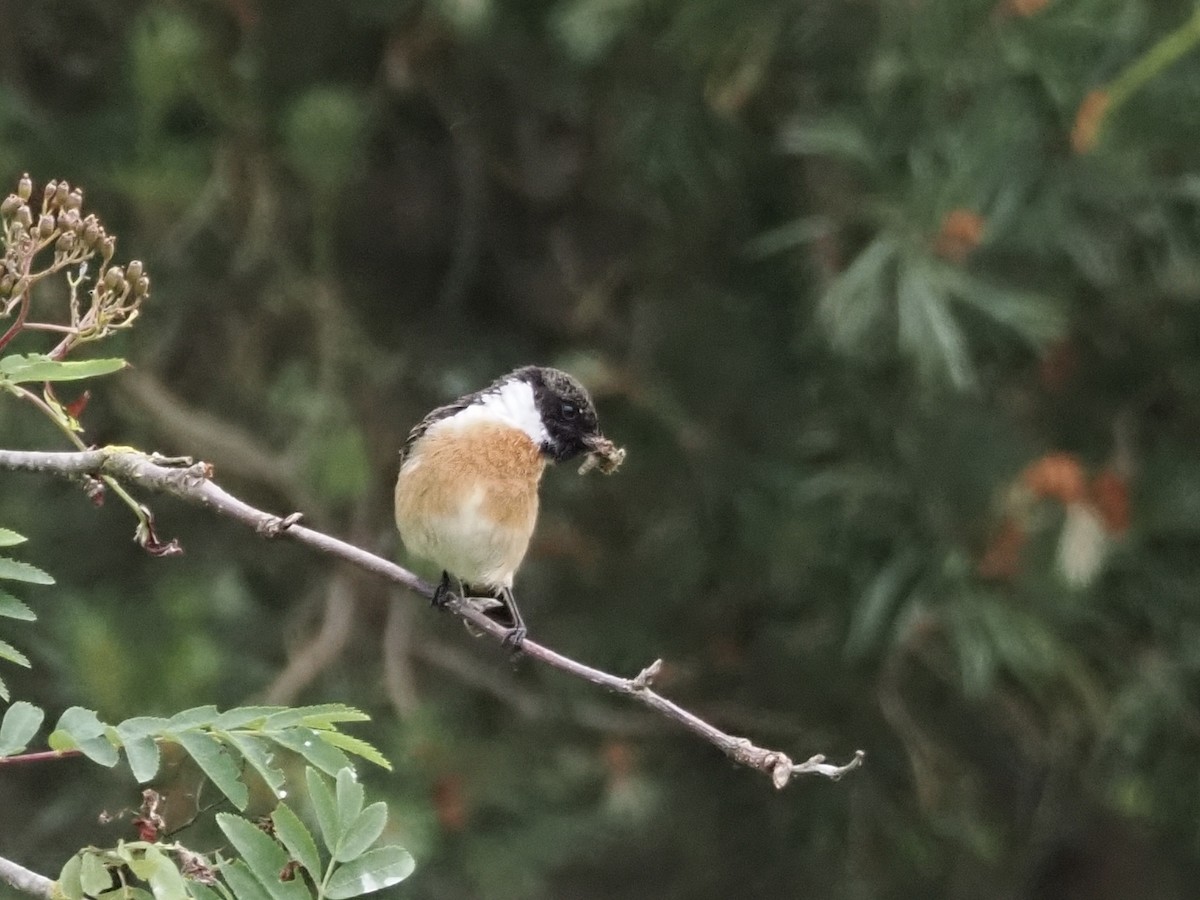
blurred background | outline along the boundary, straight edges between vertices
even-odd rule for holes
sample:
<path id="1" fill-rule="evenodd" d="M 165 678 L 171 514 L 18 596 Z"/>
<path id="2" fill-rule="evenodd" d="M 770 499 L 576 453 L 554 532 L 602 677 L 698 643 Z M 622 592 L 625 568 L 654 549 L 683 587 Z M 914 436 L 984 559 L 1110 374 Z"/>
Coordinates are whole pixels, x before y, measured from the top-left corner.
<path id="1" fill-rule="evenodd" d="M 1200 61 L 1200 19 L 1184 0 L 224 0 L 0 2 L 0 177 L 68 178 L 154 277 L 154 298 L 117 348 L 136 368 L 97 382 L 83 418 L 90 440 L 203 457 L 240 497 L 399 559 L 389 499 L 403 437 L 426 410 L 524 363 L 562 365 L 592 388 L 606 432 L 630 452 L 617 477 L 548 472 L 538 535 L 516 588 L 534 637 L 564 653 L 626 676 L 663 656 L 662 691 L 723 728 L 802 758 L 868 751 L 867 766 L 839 783 L 804 778 L 782 792 L 661 719 L 547 669 L 518 664 L 412 596 L 164 497 L 146 497 L 185 556 L 154 559 L 134 545 L 129 510 L 53 480 L 0 472 L 0 524 L 31 537 L 21 555 L 60 580 L 25 592 L 41 621 L 5 624 L 5 638 L 30 653 L 33 670 L 4 669 L 13 694 L 58 712 L 81 703 L 110 721 L 202 704 L 350 702 L 375 717 L 363 730 L 397 765 L 365 776 L 419 867 L 392 895 L 419 898 L 1180 898 L 1200 872 Z M 0 853 L 51 875 L 82 843 L 113 844 L 130 826 L 96 821 L 140 799 L 129 775 L 73 760 L 0 776 Z M 66 448 L 29 408 L 0 402 L 0 446 Z M 186 822 L 198 801 L 182 791 L 167 815 Z"/>

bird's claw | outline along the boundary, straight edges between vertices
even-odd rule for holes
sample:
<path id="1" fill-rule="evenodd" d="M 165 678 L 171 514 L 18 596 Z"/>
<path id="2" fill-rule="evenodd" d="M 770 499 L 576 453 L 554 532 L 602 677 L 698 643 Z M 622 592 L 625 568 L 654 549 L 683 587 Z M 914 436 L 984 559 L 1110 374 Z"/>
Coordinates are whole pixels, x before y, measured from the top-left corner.
<path id="1" fill-rule="evenodd" d="M 515 627 L 508 629 L 502 639 L 502 647 L 510 650 L 514 656 L 520 655 L 522 648 L 527 636 L 527 630 L 525 626 L 520 625 Z"/>
<path id="2" fill-rule="evenodd" d="M 444 609 L 452 595 L 450 591 L 450 583 L 448 573 L 443 573 L 442 579 L 436 587 L 431 598 L 431 606 L 440 609 Z"/>

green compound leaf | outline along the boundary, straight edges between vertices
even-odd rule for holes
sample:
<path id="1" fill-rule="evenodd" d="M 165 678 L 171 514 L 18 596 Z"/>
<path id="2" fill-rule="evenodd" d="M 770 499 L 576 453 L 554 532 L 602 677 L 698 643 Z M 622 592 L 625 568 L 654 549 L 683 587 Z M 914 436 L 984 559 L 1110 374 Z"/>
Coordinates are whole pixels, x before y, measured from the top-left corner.
<path id="1" fill-rule="evenodd" d="M 307 870 L 314 880 L 319 880 L 322 875 L 320 857 L 314 838 L 299 818 L 286 804 L 280 803 L 271 816 L 277 837 L 295 860 Z"/>
<path id="2" fill-rule="evenodd" d="M 273 900 L 309 900 L 309 893 L 302 880 L 282 881 L 280 876 L 288 865 L 288 856 L 277 842 L 247 820 L 229 813 L 221 813 L 216 816 L 218 825 L 239 853 L 254 877 Z"/>
<path id="3" fill-rule="evenodd" d="M 262 727 L 266 732 L 303 725 L 312 728 L 327 729 L 339 722 L 369 721 L 369 716 L 361 711 L 343 704 L 324 704 L 304 707 L 279 709 L 267 718 Z"/>
<path id="4" fill-rule="evenodd" d="M 211 704 L 182 711 L 171 717 L 168 721 L 168 728 L 172 731 L 187 731 L 212 725 L 218 716 L 217 708 Z"/>
<path id="5" fill-rule="evenodd" d="M 67 900 L 83 900 L 84 894 L 81 883 L 82 859 L 78 853 L 69 858 L 60 872 L 57 884 L 59 890 Z"/>
<path id="6" fill-rule="evenodd" d="M 346 830 L 334 856 L 337 861 L 347 863 L 361 856 L 379 839 L 387 822 L 388 812 L 386 804 L 380 801 L 367 806 L 351 823 Z"/>
<path id="7" fill-rule="evenodd" d="M 3 557 L 0 557 L 0 579 L 6 579 L 38 584 L 48 585 L 54 583 L 54 578 L 47 573 L 36 567 L 24 562 Z"/>
<path id="8" fill-rule="evenodd" d="M 112 889 L 113 883 L 111 873 L 98 856 L 93 853 L 83 853 L 79 880 L 84 893 L 93 896 Z"/>
<path id="9" fill-rule="evenodd" d="M 27 657 L 10 644 L 4 641 L 0 640 L 0 659 L 11 662 L 26 668 L 30 668 L 30 663 Z"/>
<path id="10" fill-rule="evenodd" d="M 260 737 L 242 732 L 223 732 L 218 732 L 219 737 L 226 742 L 246 759 L 272 791 L 277 794 L 284 785 L 285 777 L 282 771 L 274 765 L 273 758 L 266 741 Z"/>
<path id="11" fill-rule="evenodd" d="M 356 737 L 340 732 L 328 731 L 321 733 L 320 737 L 324 742 L 342 750 L 360 757 L 387 770 L 392 771 L 392 765 L 382 754 L 379 750 L 369 743 Z"/>
<path id="12" fill-rule="evenodd" d="M 361 784 L 357 781 L 355 773 L 350 767 L 340 769 L 336 777 L 336 805 L 340 830 L 344 836 L 351 825 L 359 816 L 363 808 L 365 793 Z"/>
<path id="13" fill-rule="evenodd" d="M 344 900 L 390 887 L 407 878 L 415 870 L 415 861 L 409 852 L 397 846 L 388 846 L 372 850 L 335 870 L 328 884 L 326 895 L 331 900 Z"/>
<path id="14" fill-rule="evenodd" d="M 38 616 L 23 602 L 5 591 L 0 590 L 0 617 L 10 618 L 25 621 L 34 621 Z"/>
<path id="15" fill-rule="evenodd" d="M 0 757 L 9 756 L 22 752 L 42 724 L 44 717 L 44 711 L 25 701 L 18 701 L 9 707 L 0 723 Z"/>
<path id="16" fill-rule="evenodd" d="M 184 731 L 173 737 L 187 753 L 195 760 L 205 774 L 224 795 L 240 810 L 244 810 L 249 802 L 249 789 L 240 779 L 240 771 L 235 761 L 218 740 L 203 732 Z"/>
<path id="17" fill-rule="evenodd" d="M 81 707 L 71 707 L 63 713 L 48 740 L 50 747 L 56 750 L 77 749 L 94 762 L 107 767 L 115 766 L 119 758 L 117 749 L 109 739 L 106 726 L 100 722 L 95 712 Z"/>
<path id="18" fill-rule="evenodd" d="M 308 762 L 330 775 L 336 775 L 340 770 L 350 767 L 350 760 L 343 752 L 327 743 L 324 738 L 330 733 L 307 728 L 292 728 L 284 731 L 270 732 L 265 735 L 285 747 L 303 756 Z"/>
<path id="19" fill-rule="evenodd" d="M 33 382 L 58 382 L 84 379 L 113 373 L 127 367 L 125 360 L 116 358 L 69 361 L 54 360 L 43 354 L 11 355 L 0 359 L 0 381 L 14 384 Z"/>
<path id="20" fill-rule="evenodd" d="M 13 546 L 25 542 L 27 539 L 22 535 L 16 532 L 6 528 L 0 528 L 0 547 L 4 547 Z"/>
<path id="21" fill-rule="evenodd" d="M 306 771 L 306 780 L 310 798 L 325 845 L 332 852 L 341 840 L 342 831 L 334 798 L 324 778 L 316 768 L 308 767 Z"/>
<path id="22" fill-rule="evenodd" d="M 271 896 L 251 872 L 248 866 L 241 860 L 226 862 L 221 865 L 221 873 L 237 900 L 272 900 Z"/>

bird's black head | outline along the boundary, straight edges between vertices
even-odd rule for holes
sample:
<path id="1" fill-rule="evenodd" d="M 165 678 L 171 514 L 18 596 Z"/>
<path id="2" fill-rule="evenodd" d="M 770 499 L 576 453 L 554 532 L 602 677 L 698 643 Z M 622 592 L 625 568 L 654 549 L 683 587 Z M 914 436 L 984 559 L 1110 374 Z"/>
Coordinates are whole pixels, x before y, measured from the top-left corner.
<path id="1" fill-rule="evenodd" d="M 558 462 L 569 460 L 593 449 L 597 440 L 601 439 L 596 411 L 586 389 L 569 374 L 555 368 L 530 366 L 516 371 L 510 376 L 528 382 L 533 390 L 535 402 L 548 435 L 541 448 L 543 454 Z"/>

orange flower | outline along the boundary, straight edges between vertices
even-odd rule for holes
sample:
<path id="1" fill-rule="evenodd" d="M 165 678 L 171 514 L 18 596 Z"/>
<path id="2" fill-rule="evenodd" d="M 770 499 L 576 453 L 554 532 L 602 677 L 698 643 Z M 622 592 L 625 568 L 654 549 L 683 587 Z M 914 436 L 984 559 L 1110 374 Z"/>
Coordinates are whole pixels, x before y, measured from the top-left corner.
<path id="1" fill-rule="evenodd" d="M 934 253 L 953 262 L 962 262 L 978 247 L 983 237 L 985 220 L 979 213 L 963 208 L 956 208 L 946 213 L 933 245 Z"/>
<path id="2" fill-rule="evenodd" d="M 1078 109 L 1071 135 L 1071 146 L 1077 154 L 1085 154 L 1094 148 L 1110 102 L 1110 97 L 1106 89 L 1095 89 L 1087 94 Z"/>
<path id="3" fill-rule="evenodd" d="M 1083 501 L 1088 496 L 1086 477 L 1082 466 L 1075 455 L 1064 453 L 1054 453 L 1043 456 L 1026 467 L 1021 476 L 1021 483 L 1038 498 L 1054 498 L 1065 504 Z"/>
<path id="4" fill-rule="evenodd" d="M 1131 511 L 1128 482 L 1112 468 L 1106 468 L 1093 479 L 1091 486 L 1091 499 L 1107 531 L 1113 534 L 1121 534 L 1129 529 L 1131 518 Z"/>
<path id="5" fill-rule="evenodd" d="M 1049 5 L 1050 0 L 1004 0 L 1000 7 L 1003 13 L 1025 18 L 1035 15 Z"/>

